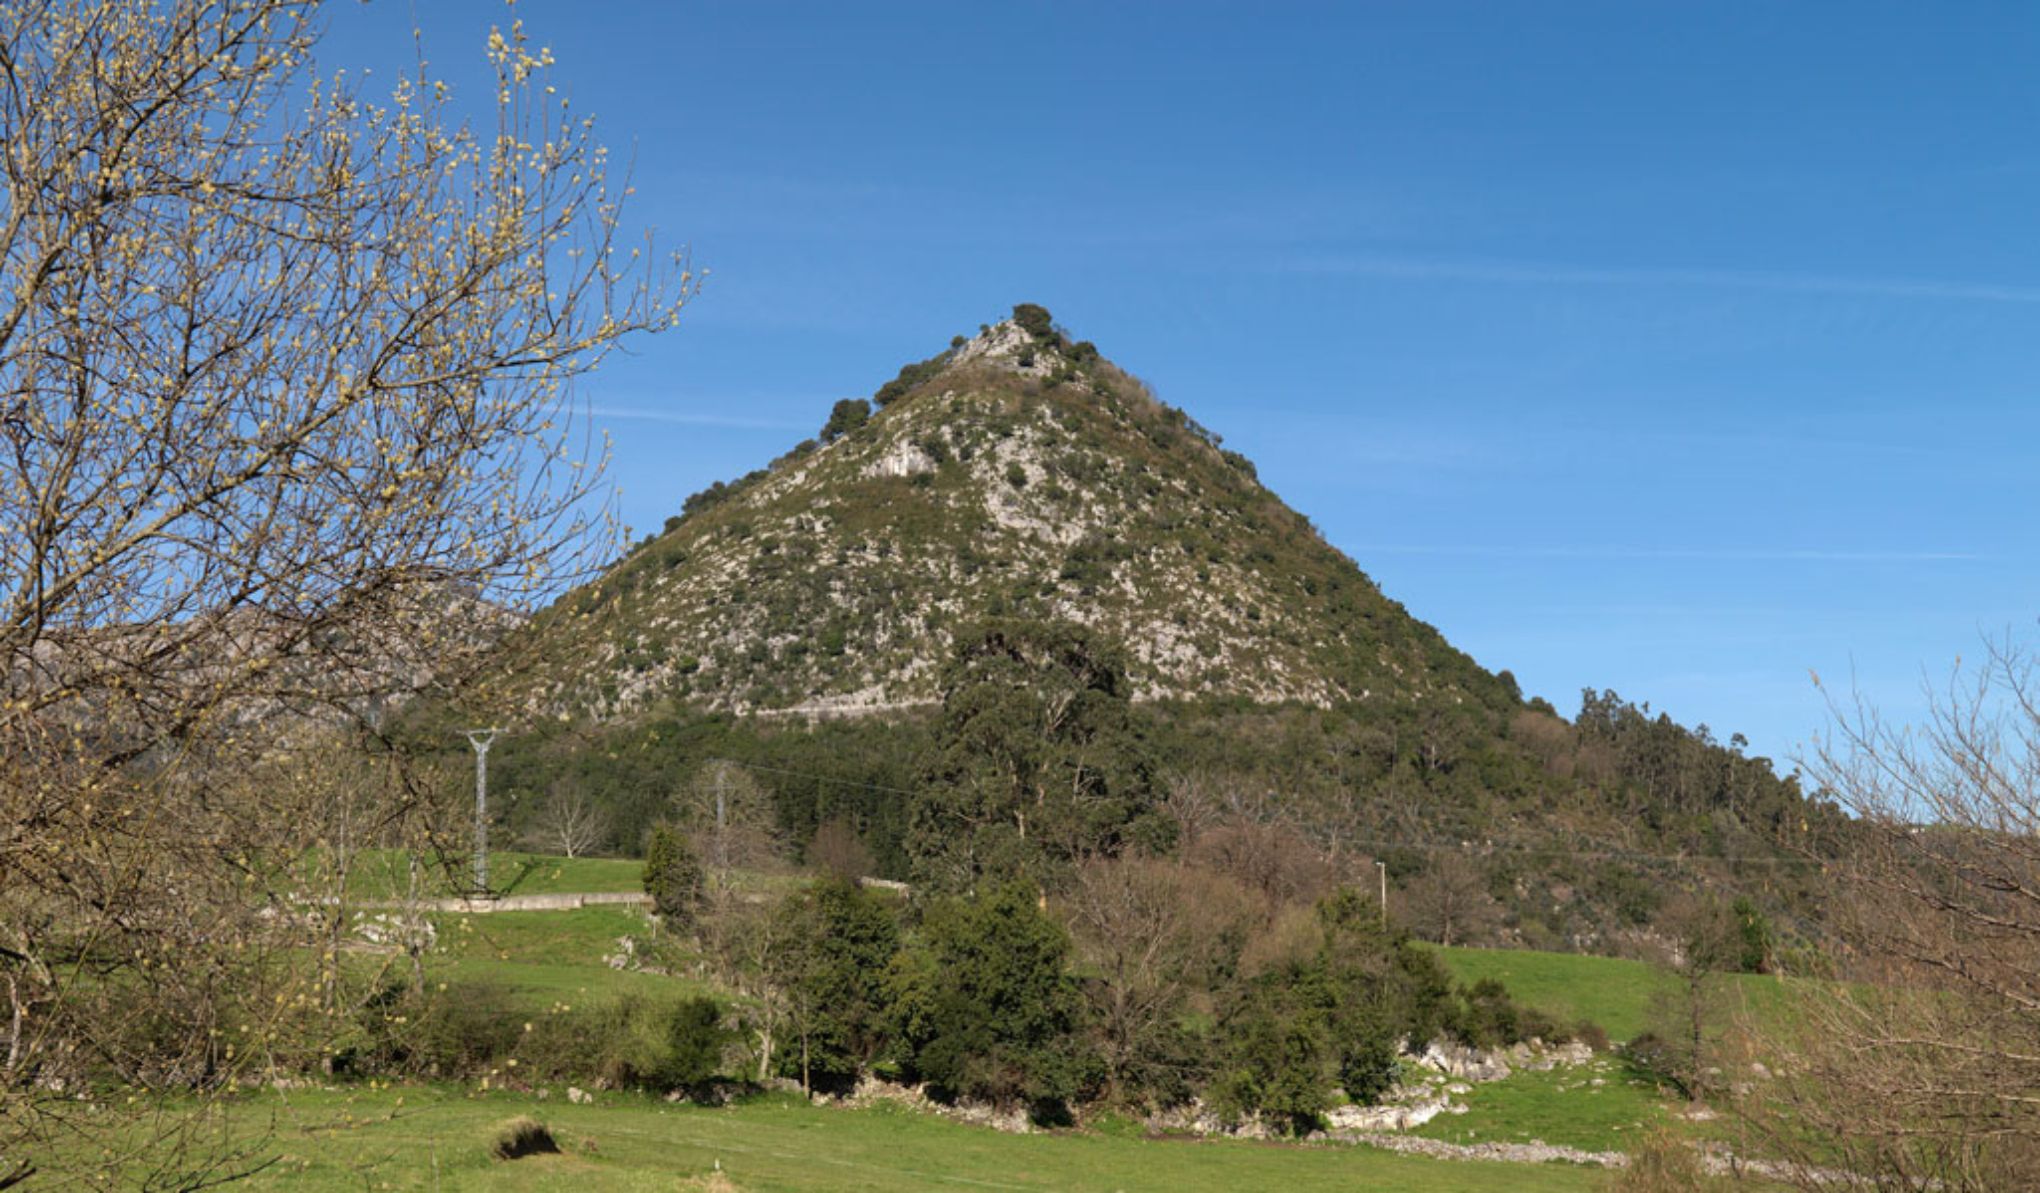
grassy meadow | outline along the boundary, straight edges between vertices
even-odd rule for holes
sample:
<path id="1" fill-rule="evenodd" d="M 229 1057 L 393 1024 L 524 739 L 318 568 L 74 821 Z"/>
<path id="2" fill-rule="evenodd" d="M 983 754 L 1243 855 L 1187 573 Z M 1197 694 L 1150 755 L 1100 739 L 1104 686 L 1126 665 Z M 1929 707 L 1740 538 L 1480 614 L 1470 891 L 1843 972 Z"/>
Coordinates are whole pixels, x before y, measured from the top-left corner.
<path id="1" fill-rule="evenodd" d="M 635 859 L 588 857 L 571 858 L 514 851 L 494 851 L 489 856 L 490 889 L 498 895 L 616 892 L 642 891 L 642 863 Z M 405 897 L 410 883 L 410 855 L 402 850 L 370 848 L 352 859 L 348 867 L 347 890 L 354 899 L 389 900 Z M 434 898 L 466 894 L 473 878 L 466 858 L 449 857 L 420 866 L 420 896 Z"/>
<path id="2" fill-rule="evenodd" d="M 1652 1001 L 1679 996 L 1679 984 L 1663 971 L 1641 961 L 1585 955 L 1520 950 L 1453 947 L 1436 950 L 1457 981 L 1470 984 L 1485 978 L 1500 980 L 1518 1000 L 1570 1025 L 1588 1020 L 1601 1026 L 1615 1043 L 1630 1040 L 1650 1027 Z M 1785 1013 L 1790 989 L 1776 978 L 1764 975 L 1722 974 L 1709 979 L 1725 1020 L 1747 1015 L 1760 1023 Z"/>
<path id="3" fill-rule="evenodd" d="M 1529 1193 L 1600 1188 L 1606 1175 L 1595 1167 L 1431 1160 L 1361 1147 L 1224 1140 L 1150 1139 L 1104 1131 L 1011 1135 L 901 1108 L 842 1109 L 810 1105 L 794 1095 L 765 1095 L 725 1109 L 670 1105 L 650 1097 L 604 1093 L 591 1105 L 570 1105 L 562 1097 L 413 1086 L 255 1096 L 233 1107 L 227 1135 L 270 1164 L 242 1187 L 317 1190 L 625 1190 L 816 1191 L 856 1193 L 922 1188 L 1134 1191 L 1395 1189 L 1418 1193 L 1491 1190 Z M 502 1124 L 521 1115 L 544 1121 L 561 1147 L 561 1153 L 500 1161 L 489 1154 Z"/>

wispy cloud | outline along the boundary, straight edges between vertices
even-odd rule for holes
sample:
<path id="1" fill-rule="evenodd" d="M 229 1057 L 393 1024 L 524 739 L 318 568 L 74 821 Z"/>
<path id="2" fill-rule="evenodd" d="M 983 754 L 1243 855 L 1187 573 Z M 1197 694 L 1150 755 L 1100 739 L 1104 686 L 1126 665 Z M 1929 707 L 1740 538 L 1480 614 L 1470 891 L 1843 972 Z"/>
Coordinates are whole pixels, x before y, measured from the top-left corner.
<path id="1" fill-rule="evenodd" d="M 1323 257 L 1276 262 L 1272 267 L 1277 272 L 1413 280 L 1571 286 L 1659 286 L 1743 290 L 1873 298 L 2023 304 L 2040 304 L 2040 287 L 1927 279 L 1886 278 L 1698 268 L 1606 268 L 1563 263 L 1382 257 Z"/>
<path id="2" fill-rule="evenodd" d="M 769 431 L 801 431 L 810 429 L 809 424 L 794 421 L 604 405 L 593 405 L 586 411 L 595 418 L 645 421 L 677 425 L 742 430 Z"/>
<path id="3" fill-rule="evenodd" d="M 1386 554 L 1471 557 L 1476 558 L 1749 562 L 1880 563 L 1977 562 L 1990 558 L 1976 553 L 1951 551 L 1849 551 L 1818 549 L 1664 548 L 1605 546 L 1554 546 L 1487 544 L 1341 544 L 1342 548 L 1355 557 Z"/>

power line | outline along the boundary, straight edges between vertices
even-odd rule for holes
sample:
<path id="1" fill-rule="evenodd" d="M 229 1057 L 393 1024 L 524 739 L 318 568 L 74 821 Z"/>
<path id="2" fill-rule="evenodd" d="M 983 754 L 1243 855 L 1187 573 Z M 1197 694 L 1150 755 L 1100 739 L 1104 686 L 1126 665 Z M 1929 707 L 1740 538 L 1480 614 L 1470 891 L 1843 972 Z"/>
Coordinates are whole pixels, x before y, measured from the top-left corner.
<path id="1" fill-rule="evenodd" d="M 751 763 L 734 759 L 712 757 L 704 760 L 708 762 L 739 766 L 754 771 L 796 777 L 839 786 L 853 787 L 907 796 L 919 795 L 916 791 L 866 782 L 794 770 L 787 768 Z"/>
<path id="2" fill-rule="evenodd" d="M 1353 840 L 1346 843 L 1361 850 L 1409 849 L 1414 851 L 1477 853 L 1509 852 L 1527 854 L 1546 854 L 1584 859 L 1762 865 L 1766 864 L 1824 866 L 1841 864 L 1838 860 L 1784 856 L 1725 856 L 1685 853 L 1675 854 L 1609 849 L 1594 850 L 1492 842 L 1394 842 L 1375 840 Z"/>
<path id="3" fill-rule="evenodd" d="M 1373 839 L 1345 841 L 1351 847 L 1377 852 L 1396 849 L 1430 852 L 1488 853 L 1501 852 L 1554 855 L 1580 859 L 1651 862 L 1682 864 L 1708 863 L 1734 865 L 1799 865 L 1819 867 L 1842 864 L 1838 861 L 1802 857 L 1741 855 L 1725 856 L 1685 853 L 1659 853 L 1614 849 L 1585 849 L 1527 844 L 1451 841 L 1388 841 Z M 809 781 L 912 797 L 920 793 L 913 790 L 726 758 L 709 758 L 704 761 L 742 767 L 752 771 L 805 779 Z"/>

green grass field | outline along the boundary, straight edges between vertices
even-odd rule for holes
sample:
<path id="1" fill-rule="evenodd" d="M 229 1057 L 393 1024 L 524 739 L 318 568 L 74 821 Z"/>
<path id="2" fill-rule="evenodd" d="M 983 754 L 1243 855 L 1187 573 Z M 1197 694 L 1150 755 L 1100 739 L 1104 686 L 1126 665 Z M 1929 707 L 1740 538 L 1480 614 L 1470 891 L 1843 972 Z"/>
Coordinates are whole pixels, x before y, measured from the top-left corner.
<path id="1" fill-rule="evenodd" d="M 1104 1133 L 1006 1134 L 903 1109 L 814 1107 L 793 1096 L 772 1095 L 723 1109 L 672 1106 L 649 1098 L 605 1094 L 592 1106 L 511 1094 L 476 1095 L 432 1086 L 250 1097 L 235 1109 L 235 1135 L 275 1162 L 243 1187 L 304 1189 L 537 1190 L 806 1190 L 836 1193 L 912 1189 L 1163 1191 L 1278 1189 L 1299 1193 L 1318 1190 L 1499 1191 L 1518 1193 L 1599 1188 L 1606 1176 L 1593 1167 L 1430 1160 L 1359 1147 L 1210 1140 L 1151 1140 Z M 521 1114 L 544 1121 L 562 1146 L 562 1154 L 503 1161 L 488 1155 L 498 1125 Z M 728 1185 L 705 1182 L 718 1163 Z"/>
<path id="2" fill-rule="evenodd" d="M 605 958 L 620 951 L 620 940 L 627 935 L 645 943 L 652 933 L 648 919 L 636 908 L 596 905 L 573 910 L 435 915 L 439 942 L 426 961 L 430 980 L 494 988 L 517 1011 L 635 991 L 646 993 L 708 993 L 704 985 L 683 978 L 611 968 Z"/>
<path id="3" fill-rule="evenodd" d="M 1540 1142 L 1592 1151 L 1625 1151 L 1651 1129 L 1669 1122 L 1670 1109 L 1653 1083 L 1636 1078 L 1620 1060 L 1603 1056 L 1590 1065 L 1558 1067 L 1547 1071 L 1519 1071 L 1502 1080 L 1472 1084 L 1472 1091 L 1458 1098 L 1468 1107 L 1464 1115 L 1441 1115 L 1412 1132 L 1421 1136 L 1462 1144 L 1489 1142 Z"/>
<path id="4" fill-rule="evenodd" d="M 490 889 L 500 895 L 642 891 L 642 862 L 635 859 L 603 858 L 569 858 L 511 851 L 492 852 L 489 859 Z M 410 856 L 401 850 L 364 850 L 349 868 L 347 888 L 352 897 L 372 900 L 401 898 L 408 892 Z M 465 893 L 472 878 L 466 859 L 448 858 L 421 866 L 421 895 L 439 897 Z"/>
<path id="5" fill-rule="evenodd" d="M 1600 1025 L 1614 1042 L 1628 1041 L 1648 1028 L 1652 1001 L 1658 995 L 1676 993 L 1676 983 L 1667 975 L 1644 962 L 1614 958 L 1505 949 L 1442 948 L 1437 951 L 1455 978 L 1469 984 L 1488 977 L 1500 980 L 1520 1002 L 1550 1014 L 1566 1025 L 1587 1019 Z M 1746 1012 L 1760 1021 L 1785 1013 L 1789 989 L 1774 978 L 1760 975 L 1725 975 L 1715 979 L 1731 1012 Z"/>
<path id="6" fill-rule="evenodd" d="M 1587 1020 L 1600 1024 L 1616 1042 L 1630 1039 L 1645 1029 L 1650 1001 L 1657 991 L 1670 988 L 1666 976 L 1643 962 L 1594 956 L 1501 949 L 1440 948 L 1438 954 L 1458 981 L 1469 984 L 1487 978 L 1500 980 L 1517 1000 L 1569 1024 Z"/>

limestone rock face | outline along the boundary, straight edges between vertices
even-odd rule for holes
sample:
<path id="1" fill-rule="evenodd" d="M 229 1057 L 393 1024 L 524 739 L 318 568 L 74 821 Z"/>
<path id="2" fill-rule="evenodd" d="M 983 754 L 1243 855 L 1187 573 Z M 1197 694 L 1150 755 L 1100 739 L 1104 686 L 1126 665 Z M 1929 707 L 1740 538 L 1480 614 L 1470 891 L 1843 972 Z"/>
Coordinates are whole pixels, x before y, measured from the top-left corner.
<path id="1" fill-rule="evenodd" d="M 824 444 L 810 441 L 744 479 L 689 499 L 686 513 L 513 635 L 499 683 L 531 715 L 618 718 L 673 704 L 742 713 L 853 716 L 926 706 L 938 698 L 938 675 L 958 632 L 987 615 L 1043 614 L 1103 629 L 1124 646 L 1137 700 L 1227 698 L 1324 706 L 1345 700 L 1494 700 L 1499 684 L 1401 607 L 1258 480 L 1253 466 L 1189 416 L 1155 398 L 1141 382 L 1059 331 L 1040 335 L 1007 321 L 901 373 L 869 420 Z"/>

